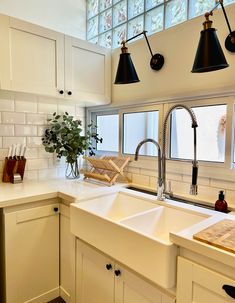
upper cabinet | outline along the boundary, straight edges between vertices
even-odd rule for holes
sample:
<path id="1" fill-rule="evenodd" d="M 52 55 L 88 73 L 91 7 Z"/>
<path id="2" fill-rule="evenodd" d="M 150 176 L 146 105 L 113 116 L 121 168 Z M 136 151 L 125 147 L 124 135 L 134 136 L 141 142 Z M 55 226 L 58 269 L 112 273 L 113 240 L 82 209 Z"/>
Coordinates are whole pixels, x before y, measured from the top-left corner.
<path id="1" fill-rule="evenodd" d="M 64 35 L 20 20 L 4 16 L 0 16 L 1 27 L 4 35 L 1 35 L 1 44 L 4 51 L 0 59 L 5 61 L 4 70 L 2 70 L 1 79 L 1 88 L 9 90 L 32 93 L 53 96 L 58 96 L 60 90 L 63 90 L 64 86 Z"/>
<path id="2" fill-rule="evenodd" d="M 104 48 L 73 37 L 65 36 L 65 94 L 69 94 L 74 99 L 80 101 L 85 101 L 97 104 L 106 104 L 110 102 L 111 88 L 111 58 L 110 51 Z"/>
<path id="3" fill-rule="evenodd" d="M 1 67 L 0 84 L 1 89 L 31 93 L 74 100 L 85 105 L 96 105 L 109 103 L 111 96 L 111 56 L 110 51 L 82 40 L 66 36 L 63 34 L 29 23 L 8 16 L 0 15 L 0 61 Z"/>

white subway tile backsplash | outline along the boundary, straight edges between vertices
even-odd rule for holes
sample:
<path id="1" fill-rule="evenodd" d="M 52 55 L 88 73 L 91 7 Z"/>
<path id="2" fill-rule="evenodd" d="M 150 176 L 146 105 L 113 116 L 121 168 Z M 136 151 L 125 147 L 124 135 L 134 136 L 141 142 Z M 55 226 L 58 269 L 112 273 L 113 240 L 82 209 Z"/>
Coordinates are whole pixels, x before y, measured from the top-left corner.
<path id="1" fill-rule="evenodd" d="M 0 127 L 0 136 L 14 136 L 14 125 L 9 125 L 1 124 Z"/>
<path id="2" fill-rule="evenodd" d="M 46 169 L 38 171 L 38 179 L 41 180 L 52 179 L 57 177 L 57 168 L 54 168 L 50 169 Z"/>
<path id="3" fill-rule="evenodd" d="M 8 147 L 14 144 L 21 144 L 26 145 L 26 137 L 3 137 L 3 139 L 1 140 L 3 140 L 2 144 L 3 148 L 10 148 Z"/>
<path id="4" fill-rule="evenodd" d="M 41 147 L 42 145 L 42 137 L 27 137 L 27 146 L 30 147 Z"/>
<path id="5" fill-rule="evenodd" d="M 55 103 L 49 103 L 43 102 L 39 102 L 38 105 L 38 113 L 51 114 L 55 112 L 57 112 L 57 104 Z"/>
<path id="6" fill-rule="evenodd" d="M 28 159 L 26 163 L 27 170 L 40 170 L 47 169 L 48 167 L 48 159 Z"/>
<path id="7" fill-rule="evenodd" d="M 58 113 L 62 113 L 67 112 L 71 115 L 75 116 L 76 114 L 76 106 L 74 105 L 69 105 L 71 104 L 66 105 L 62 104 L 58 104 Z"/>
<path id="8" fill-rule="evenodd" d="M 0 149 L 0 160 L 4 160 L 5 158 L 6 156 L 7 158 L 8 153 L 8 149 Z"/>
<path id="9" fill-rule="evenodd" d="M 15 135 L 18 136 L 37 136 L 37 126 L 29 125 L 15 125 Z"/>
<path id="10" fill-rule="evenodd" d="M 24 174 L 24 180 L 30 180 L 30 181 L 34 180 L 38 180 L 38 170 L 30 171 L 26 170 Z"/>
<path id="11" fill-rule="evenodd" d="M 24 113 L 8 112 L 2 112 L 2 123 L 13 124 L 25 124 L 25 115 Z"/>
<path id="12" fill-rule="evenodd" d="M 53 158 L 53 153 L 46 152 L 43 146 L 42 148 L 38 148 L 38 157 L 41 158 Z"/>
<path id="13" fill-rule="evenodd" d="M 133 183 L 145 186 L 149 186 L 150 182 L 150 178 L 149 176 L 143 175 L 132 174 L 132 181 Z"/>
<path id="14" fill-rule="evenodd" d="M 27 147 L 26 152 L 26 156 L 25 154 L 26 159 L 28 159 L 39 158 L 38 153 L 38 148 L 31 148 Z"/>
<path id="15" fill-rule="evenodd" d="M 26 116 L 27 124 L 42 125 L 48 124 L 47 123 L 47 115 L 43 114 L 29 114 L 29 112 Z"/>
<path id="16" fill-rule="evenodd" d="M 45 131 L 45 130 L 49 127 L 45 125 L 43 126 L 38 126 L 37 130 L 38 128 L 37 135 L 42 137 L 43 135 L 44 137 Z"/>
<path id="17" fill-rule="evenodd" d="M 84 119 L 85 115 L 85 109 L 71 103 L 68 104 L 64 101 L 53 98 L 42 97 L 35 95 L 0 90 L 0 178 L 4 159 L 7 155 L 9 146 L 16 144 L 21 144 L 26 145 L 27 149 L 26 154 L 27 164 L 24 179 L 33 180 L 49 178 L 53 178 L 57 176 L 64 176 L 66 166 L 65 159 L 58 160 L 54 154 L 48 153 L 45 150 L 42 144 L 42 138 L 48 125 L 47 119 L 52 117 L 53 112 L 58 112 L 58 108 L 62 112 L 67 111 L 76 117 Z"/>
<path id="18" fill-rule="evenodd" d="M 37 104 L 34 100 L 34 102 L 26 101 L 21 101 L 15 100 L 15 111 L 18 112 L 33 113 L 37 113 Z"/>
<path id="19" fill-rule="evenodd" d="M 4 99 L 0 99 L 0 111 L 14 111 L 14 100 Z"/>
<path id="20" fill-rule="evenodd" d="M 85 117 L 85 108 L 79 107 L 81 106 L 76 106 L 76 116 L 81 117 Z"/>

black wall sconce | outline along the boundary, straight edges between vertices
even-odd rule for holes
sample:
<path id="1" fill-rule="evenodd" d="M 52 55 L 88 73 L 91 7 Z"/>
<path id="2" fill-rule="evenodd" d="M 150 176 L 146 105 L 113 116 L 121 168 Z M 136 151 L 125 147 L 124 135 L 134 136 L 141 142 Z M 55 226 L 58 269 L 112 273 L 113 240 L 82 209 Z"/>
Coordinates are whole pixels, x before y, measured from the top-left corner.
<path id="1" fill-rule="evenodd" d="M 121 52 L 118 65 L 116 76 L 114 84 L 128 84 L 138 82 L 140 81 L 137 74 L 128 49 L 125 44 L 130 41 L 139 36 L 143 34 L 146 40 L 151 56 L 150 64 L 151 68 L 157 71 L 161 69 L 164 64 L 164 57 L 160 54 L 153 54 L 148 40 L 146 35 L 147 31 L 144 31 L 126 40 L 121 43 L 122 45 Z"/>
<path id="2" fill-rule="evenodd" d="M 225 41 L 225 48 L 231 52 L 235 52 L 235 31 L 232 31 L 229 22 L 222 0 L 218 0 L 217 3 L 213 9 L 205 14 L 206 21 L 203 24 L 203 29 L 201 32 L 199 43 L 196 54 L 192 70 L 192 73 L 200 73 L 213 71 L 225 68 L 229 66 L 227 62 L 221 47 L 216 33 L 216 29 L 212 27 L 212 22 L 208 17 L 213 15 L 213 12 L 218 5 L 221 5 L 224 16 L 229 30 L 229 34 Z"/>

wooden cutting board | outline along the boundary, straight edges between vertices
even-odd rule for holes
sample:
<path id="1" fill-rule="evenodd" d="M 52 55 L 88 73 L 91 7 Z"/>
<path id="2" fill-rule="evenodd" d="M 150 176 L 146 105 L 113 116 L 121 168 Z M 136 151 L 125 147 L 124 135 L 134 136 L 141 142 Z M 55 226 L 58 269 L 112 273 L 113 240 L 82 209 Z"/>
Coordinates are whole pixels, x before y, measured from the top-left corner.
<path id="1" fill-rule="evenodd" d="M 195 239 L 211 245 L 225 250 L 230 252 L 235 253 L 235 221 L 226 219 L 214 224 L 207 228 L 193 235 L 194 240 Z"/>

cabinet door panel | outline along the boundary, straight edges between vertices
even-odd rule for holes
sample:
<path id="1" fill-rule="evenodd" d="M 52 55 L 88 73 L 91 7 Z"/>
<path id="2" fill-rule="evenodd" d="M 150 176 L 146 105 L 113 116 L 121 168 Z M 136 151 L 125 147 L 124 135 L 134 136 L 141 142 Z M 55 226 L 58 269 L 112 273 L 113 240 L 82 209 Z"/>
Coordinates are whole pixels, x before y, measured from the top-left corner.
<path id="1" fill-rule="evenodd" d="M 62 204 L 60 206 L 60 291 L 61 291 L 60 295 L 66 302 L 75 303 L 75 237 L 71 234 L 70 229 L 69 207 Z"/>
<path id="2" fill-rule="evenodd" d="M 59 214 L 55 212 L 52 216 L 51 210 L 55 207 L 58 207 L 58 203 L 53 205 L 33 208 L 32 211 L 28 210 L 9 212 L 5 214 L 5 249 L 6 293 L 7 303 L 40 302 L 46 302 L 58 296 L 59 294 Z M 24 220 L 17 221 L 18 215 L 21 217 L 24 213 Z M 39 216 L 34 216 L 38 209 Z"/>
<path id="3" fill-rule="evenodd" d="M 3 81 L 3 88 L 18 91 L 54 96 L 60 96 L 58 91 L 64 88 L 64 35 L 20 20 L 9 17 L 7 26 L 4 37 L 2 37 L 4 43 L 4 47 L 9 54 L 6 59 L 9 71 L 5 75 L 9 77 L 8 81 Z M 5 19 L 0 15 L 0 19 Z M 4 87 L 5 82 L 6 87 Z"/>
<path id="4" fill-rule="evenodd" d="M 134 303 L 132 302 L 139 303 L 162 303 L 162 293 L 155 287 L 129 271 L 120 266 L 115 266 L 121 271 L 121 275 L 115 278 L 115 303 Z M 173 303 L 175 300 L 170 301 Z"/>
<path id="5" fill-rule="evenodd" d="M 76 244 L 76 303 L 112 303 L 114 299 L 114 277 L 113 270 L 107 270 L 105 266 L 108 264 L 112 264 L 111 260 L 102 254 L 94 250 L 77 239 Z"/>
<path id="6" fill-rule="evenodd" d="M 110 79 L 111 73 L 111 58 L 110 51 L 98 46 L 85 41 L 66 36 L 65 41 L 65 83 L 66 91 L 72 91 L 71 99 L 72 98 L 82 102 L 94 104 L 104 104 L 110 102 L 111 83 Z"/>
<path id="7" fill-rule="evenodd" d="M 206 302 L 221 303 L 225 303 L 234 302 L 234 299 L 228 296 L 222 287 L 225 284 L 235 287 L 235 280 L 228 277 L 222 275 L 202 266 L 183 258 L 179 257 L 178 260 L 177 288 L 177 302 L 184 303 L 192 303 L 190 302 L 199 303 Z"/>

